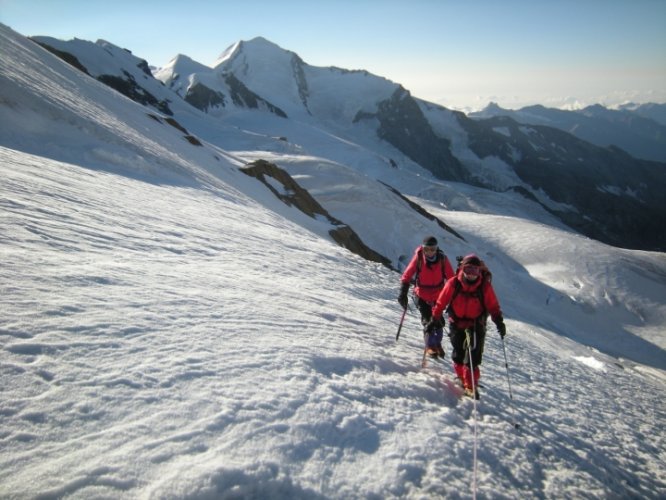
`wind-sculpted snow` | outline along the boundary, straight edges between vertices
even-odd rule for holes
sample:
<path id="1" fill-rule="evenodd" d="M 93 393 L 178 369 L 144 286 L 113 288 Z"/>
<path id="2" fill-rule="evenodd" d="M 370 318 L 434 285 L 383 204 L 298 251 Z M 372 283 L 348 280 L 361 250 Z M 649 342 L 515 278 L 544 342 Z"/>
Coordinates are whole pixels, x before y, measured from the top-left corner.
<path id="1" fill-rule="evenodd" d="M 416 318 L 411 315 L 398 345 L 392 341 L 398 317 L 394 299 L 396 276 L 378 264 L 368 264 L 237 194 L 158 185 L 1 149 L 3 263 L 0 330 L 3 390 L 0 401 L 3 420 L 0 483 L 1 496 L 212 497 L 334 498 L 468 496 L 471 490 L 473 412 L 470 401 L 460 401 L 451 386 L 449 367 L 419 369 L 419 336 Z M 644 376 L 604 355 L 510 317 L 507 341 L 514 394 L 513 408 L 508 397 L 501 347 L 494 333 L 488 343 L 479 416 L 479 493 L 485 496 L 590 497 L 624 495 L 658 498 L 664 491 L 663 380 Z"/>

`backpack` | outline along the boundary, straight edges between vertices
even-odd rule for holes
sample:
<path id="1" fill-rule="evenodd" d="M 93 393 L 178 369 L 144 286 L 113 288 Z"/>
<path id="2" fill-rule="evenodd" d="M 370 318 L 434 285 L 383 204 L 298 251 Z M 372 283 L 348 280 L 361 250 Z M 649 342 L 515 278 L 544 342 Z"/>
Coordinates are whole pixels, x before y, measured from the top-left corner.
<path id="1" fill-rule="evenodd" d="M 453 302 L 457 295 L 461 293 L 471 297 L 476 297 L 479 301 L 483 311 L 480 317 L 485 324 L 485 322 L 489 314 L 485 306 L 484 297 L 484 289 L 487 283 L 491 283 L 492 279 L 492 275 L 484 261 L 479 258 L 480 277 L 481 283 L 473 292 L 467 292 L 462 290 L 462 285 L 458 279 L 458 275 L 464 258 L 463 256 L 456 256 L 457 266 L 455 272 L 455 288 L 448 306 L 445 312 L 455 320 L 459 319 L 455 314 L 452 307 Z"/>

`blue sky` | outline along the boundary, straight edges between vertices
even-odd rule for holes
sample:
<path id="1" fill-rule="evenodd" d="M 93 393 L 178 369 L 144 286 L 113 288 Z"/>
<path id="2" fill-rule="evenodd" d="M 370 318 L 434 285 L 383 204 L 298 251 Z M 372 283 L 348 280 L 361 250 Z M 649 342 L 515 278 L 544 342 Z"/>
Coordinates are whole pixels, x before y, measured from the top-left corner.
<path id="1" fill-rule="evenodd" d="M 666 0 L 318 0 L 173 1 L 167 0 L 0 0 L 0 21 L 24 35 L 45 35 L 63 39 L 78 38 L 94 41 L 101 38 L 128 49 L 154 66 L 164 65 L 179 52 L 209 66 L 230 44 L 260 36 L 298 54 L 307 64 L 367 70 L 401 84 L 416 96 L 457 109 L 481 108 L 491 100 L 510 108 L 539 103 L 550 106 L 583 105 L 598 102 L 609 105 L 630 100 L 637 102 L 666 102 Z"/>

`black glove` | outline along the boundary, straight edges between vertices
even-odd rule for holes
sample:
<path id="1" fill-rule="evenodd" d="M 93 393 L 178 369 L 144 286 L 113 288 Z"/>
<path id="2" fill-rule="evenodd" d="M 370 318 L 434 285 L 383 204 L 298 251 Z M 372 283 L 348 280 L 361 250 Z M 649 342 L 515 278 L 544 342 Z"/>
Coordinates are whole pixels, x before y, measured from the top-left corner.
<path id="1" fill-rule="evenodd" d="M 403 283 L 401 289 L 400 293 L 398 297 L 398 301 L 400 305 L 403 309 L 407 309 L 408 305 L 408 292 L 410 284 L 408 283 Z"/>
<path id="2" fill-rule="evenodd" d="M 506 333 L 506 327 L 501 316 L 493 320 L 502 339 L 505 337 Z"/>
<path id="3" fill-rule="evenodd" d="M 443 327 L 443 323 L 441 319 L 439 319 L 431 318 L 428 322 L 424 327 L 424 332 L 428 333 L 429 334 L 436 330 L 436 329 L 441 328 Z"/>

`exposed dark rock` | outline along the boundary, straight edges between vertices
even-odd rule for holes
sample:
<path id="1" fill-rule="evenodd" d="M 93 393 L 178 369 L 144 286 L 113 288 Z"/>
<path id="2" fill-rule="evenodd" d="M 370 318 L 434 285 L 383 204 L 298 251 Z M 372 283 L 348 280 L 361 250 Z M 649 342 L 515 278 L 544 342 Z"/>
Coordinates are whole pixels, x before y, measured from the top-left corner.
<path id="1" fill-rule="evenodd" d="M 141 104 L 150 106 L 167 115 L 173 115 L 166 100 L 159 100 L 149 92 L 139 85 L 131 74 L 127 71 L 123 71 L 125 78 L 113 75 L 101 75 L 97 77 L 98 80 L 129 98 Z M 64 61 L 88 75 L 91 76 L 87 69 L 78 59 L 78 58 L 70 53 L 56 49 L 44 43 L 32 40 Z M 153 79 L 152 74 L 145 59 L 141 61 L 137 66 L 148 76 Z"/>
<path id="2" fill-rule="evenodd" d="M 416 102 L 404 88 L 398 87 L 389 100 L 379 102 L 377 114 L 360 113 L 355 117 L 354 122 L 369 118 L 376 118 L 379 122 L 378 136 L 392 145 L 414 161 L 430 171 L 438 178 L 447 180 L 469 182 L 470 178 L 467 172 L 455 156 L 450 152 L 450 141 L 436 135 Z"/>
<path id="3" fill-rule="evenodd" d="M 340 245 L 367 260 L 380 263 L 393 270 L 390 259 L 386 258 L 363 243 L 360 237 L 347 225 L 331 216 L 322 206 L 285 171 L 274 164 L 264 160 L 258 160 L 241 168 L 241 171 L 248 175 L 256 178 L 266 185 L 275 196 L 289 206 L 294 206 L 312 218 L 325 217 L 336 228 L 328 231 L 332 238 Z M 284 192 L 278 192 L 274 186 L 266 180 L 266 176 L 273 178 L 284 187 Z"/>
<path id="4" fill-rule="evenodd" d="M 193 106 L 205 112 L 212 108 L 218 107 L 224 107 L 226 102 L 226 96 L 222 93 L 211 89 L 200 83 L 197 83 L 188 88 L 184 100 Z"/>
<path id="5" fill-rule="evenodd" d="M 198 146 L 203 146 L 203 145 L 198 138 L 192 135 L 181 125 L 174 119 L 170 117 L 163 119 L 155 115 L 148 113 L 147 115 L 152 119 L 161 123 L 166 123 L 180 131 L 184 133 L 184 137 L 190 144 Z"/>
<path id="6" fill-rule="evenodd" d="M 295 54 L 292 55 L 291 62 L 292 70 L 297 84 L 299 96 L 305 109 L 311 114 L 308 105 L 309 90 L 307 80 L 304 69 L 305 64 L 300 57 Z"/>
<path id="7" fill-rule="evenodd" d="M 151 78 L 153 78 L 153 76 L 147 61 L 142 59 L 137 65 L 145 74 Z"/>
<path id="8" fill-rule="evenodd" d="M 231 100 L 237 105 L 257 109 L 264 106 L 270 112 L 284 118 L 287 118 L 287 114 L 278 107 L 273 105 L 256 94 L 249 89 L 231 73 L 224 74 L 225 81 L 229 87 L 231 92 Z"/>
<path id="9" fill-rule="evenodd" d="M 44 43 L 39 42 L 30 38 L 34 42 L 41 46 L 48 51 L 52 53 L 64 61 L 88 75 L 90 75 L 87 69 L 80 62 L 77 57 L 67 52 L 61 51 L 50 46 Z"/>
<path id="10" fill-rule="evenodd" d="M 134 78 L 130 73 L 123 71 L 125 78 L 113 75 L 99 75 L 96 79 L 138 103 L 150 106 L 167 115 L 174 115 L 170 109 L 166 100 L 160 101 L 138 84 Z"/>
<path id="11" fill-rule="evenodd" d="M 496 156 L 513 167 L 519 178 L 532 188 L 533 192 L 543 191 L 551 200 L 570 207 L 558 209 L 544 207 L 572 228 L 591 238 L 619 247 L 659 251 L 666 251 L 666 233 L 662 230 L 666 223 L 666 164 L 635 159 L 619 148 L 595 146 L 561 130 L 544 126 L 522 125 L 507 117 L 496 117 L 485 120 L 458 119 L 468 134 L 469 146 L 479 157 Z"/>
<path id="12" fill-rule="evenodd" d="M 191 144 L 197 146 L 203 146 L 201 142 L 194 136 L 190 135 L 185 135 L 184 138 Z"/>
<path id="13" fill-rule="evenodd" d="M 395 194 L 407 203 L 410 207 L 416 211 L 421 215 L 429 220 L 435 221 L 439 227 L 460 239 L 464 241 L 466 240 L 459 234 L 449 226 L 438 218 L 430 213 L 422 207 L 409 199 L 397 190 L 389 185 L 381 181 L 378 181 L 389 189 Z"/>
<path id="14" fill-rule="evenodd" d="M 186 128 L 181 125 L 173 118 L 166 118 L 165 120 L 168 124 L 177 129 L 185 134 L 189 134 L 189 133 Z"/>

